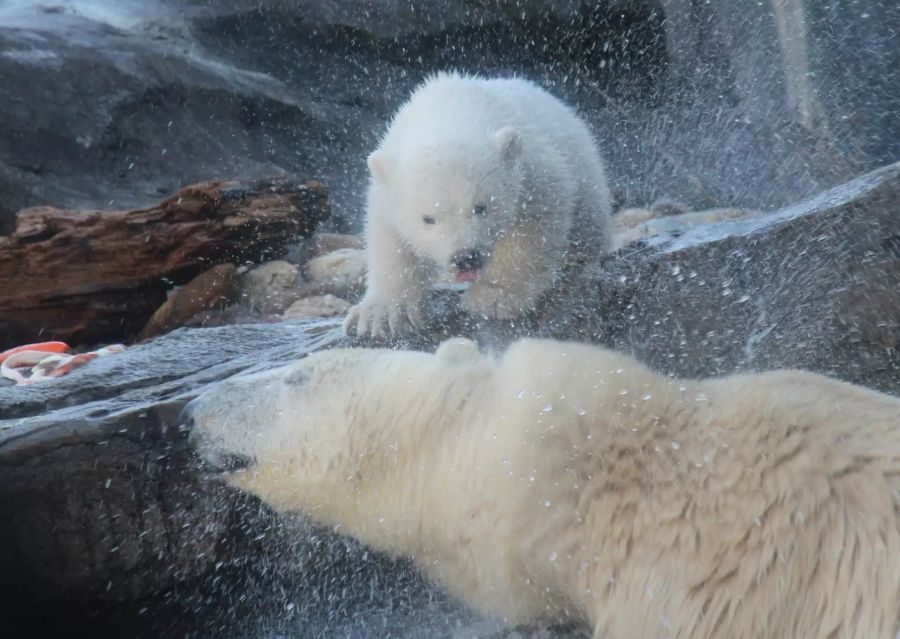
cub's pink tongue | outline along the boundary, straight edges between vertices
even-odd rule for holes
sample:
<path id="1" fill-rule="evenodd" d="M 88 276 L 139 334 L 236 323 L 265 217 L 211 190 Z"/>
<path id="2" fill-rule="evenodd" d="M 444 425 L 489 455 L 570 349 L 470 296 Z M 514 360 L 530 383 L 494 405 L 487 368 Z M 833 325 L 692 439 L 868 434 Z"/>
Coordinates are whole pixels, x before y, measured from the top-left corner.
<path id="1" fill-rule="evenodd" d="M 480 270 L 471 270 L 473 271 L 458 272 L 455 278 L 457 282 L 473 282 L 479 278 L 480 274 Z"/>

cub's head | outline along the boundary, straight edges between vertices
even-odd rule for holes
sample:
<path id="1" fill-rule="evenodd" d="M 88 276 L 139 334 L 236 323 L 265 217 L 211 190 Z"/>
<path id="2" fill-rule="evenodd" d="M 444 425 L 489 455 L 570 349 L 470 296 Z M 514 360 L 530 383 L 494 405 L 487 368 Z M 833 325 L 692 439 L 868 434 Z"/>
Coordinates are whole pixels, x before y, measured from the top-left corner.
<path id="1" fill-rule="evenodd" d="M 473 385 L 480 383 L 476 369 L 486 370 L 490 364 L 473 343 L 457 340 L 441 347 L 435 355 L 418 352 L 360 349 L 338 349 L 317 353 L 279 369 L 227 379 L 188 404 L 182 413 L 182 423 L 189 427 L 191 440 L 209 472 L 220 474 L 230 483 L 255 494 L 280 510 L 306 512 L 332 523 L 353 524 L 341 519 L 361 508 L 388 513 L 392 509 L 378 502 L 388 495 L 399 496 L 406 487 L 416 487 L 417 474 L 428 456 L 424 449 L 441 446 L 441 424 L 452 417 L 455 404 L 465 403 Z"/>
<path id="2" fill-rule="evenodd" d="M 504 127 L 481 140 L 451 140 L 425 145 L 413 145 L 396 153 L 385 150 L 374 151 L 368 161 L 373 182 L 399 231 L 414 250 L 460 281 L 473 281 L 491 256 L 495 242 L 509 232 L 518 214 L 524 177 L 520 160 L 521 138 L 514 128 Z"/>

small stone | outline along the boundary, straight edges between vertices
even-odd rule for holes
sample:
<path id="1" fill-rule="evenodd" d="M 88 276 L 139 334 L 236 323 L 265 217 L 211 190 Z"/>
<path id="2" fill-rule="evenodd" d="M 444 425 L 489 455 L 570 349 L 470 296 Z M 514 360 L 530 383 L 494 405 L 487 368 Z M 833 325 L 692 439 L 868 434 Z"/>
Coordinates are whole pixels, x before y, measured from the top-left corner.
<path id="1" fill-rule="evenodd" d="M 669 214 L 655 208 L 651 210 L 645 209 L 627 209 L 613 217 L 611 244 L 614 251 L 639 239 L 664 234 L 671 234 L 685 231 L 696 226 L 729 220 L 735 220 L 757 214 L 757 211 L 734 208 L 721 208 L 675 214 Z"/>
<path id="2" fill-rule="evenodd" d="M 656 213 L 653 210 L 644 208 L 630 208 L 619 211 L 611 217 L 612 228 L 614 233 L 622 232 L 626 229 L 633 228 L 655 217 Z"/>
<path id="3" fill-rule="evenodd" d="M 296 289 L 299 276 L 299 268 L 288 262 L 280 260 L 276 260 L 260 265 L 241 276 L 239 298 L 242 303 L 255 310 L 265 313 L 281 313 L 292 303 L 296 300 L 300 293 Z"/>
<path id="4" fill-rule="evenodd" d="M 307 297 L 294 302 L 282 315 L 282 319 L 287 320 L 292 319 L 316 317 L 331 317 L 345 314 L 350 309 L 350 303 L 331 294 L 326 295 Z"/>
<path id="5" fill-rule="evenodd" d="M 214 327 L 239 324 L 269 323 L 280 320 L 280 315 L 263 315 L 242 304 L 232 304 L 223 308 L 215 308 L 202 311 L 185 322 L 182 326 L 189 327 Z"/>
<path id="6" fill-rule="evenodd" d="M 684 214 L 690 212 L 690 207 L 683 203 L 669 198 L 660 198 L 652 203 L 650 209 L 656 217 L 667 217 Z"/>
<path id="7" fill-rule="evenodd" d="M 160 306 L 147 323 L 139 335 L 141 341 L 164 333 L 181 326 L 200 312 L 227 304 L 233 296 L 235 289 L 235 264 L 220 264 L 209 269 L 169 295 L 168 299 Z"/>
<path id="8" fill-rule="evenodd" d="M 360 235 L 333 233 L 318 233 L 304 243 L 304 256 L 306 261 L 343 249 L 362 249 L 364 246 L 364 238 Z"/>
<path id="9" fill-rule="evenodd" d="M 361 249 L 346 248 L 337 250 L 308 261 L 305 268 L 305 274 L 308 280 L 315 285 L 320 294 L 331 294 L 342 298 L 351 297 L 364 288 L 366 265 L 365 252 Z"/>

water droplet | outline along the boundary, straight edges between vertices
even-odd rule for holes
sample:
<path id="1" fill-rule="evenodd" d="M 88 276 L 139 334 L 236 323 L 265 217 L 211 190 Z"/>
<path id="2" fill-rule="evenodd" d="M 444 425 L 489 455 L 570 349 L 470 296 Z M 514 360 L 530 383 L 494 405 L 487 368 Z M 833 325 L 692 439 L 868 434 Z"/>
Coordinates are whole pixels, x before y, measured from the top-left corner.
<path id="1" fill-rule="evenodd" d="M 552 405 L 550 404 L 548 404 L 543 407 L 542 412 L 547 413 L 547 412 L 551 412 L 553 409 Z"/>
<path id="2" fill-rule="evenodd" d="M 671 444 L 672 449 L 677 450 L 681 449 L 680 448 L 680 444 L 674 441 Z"/>

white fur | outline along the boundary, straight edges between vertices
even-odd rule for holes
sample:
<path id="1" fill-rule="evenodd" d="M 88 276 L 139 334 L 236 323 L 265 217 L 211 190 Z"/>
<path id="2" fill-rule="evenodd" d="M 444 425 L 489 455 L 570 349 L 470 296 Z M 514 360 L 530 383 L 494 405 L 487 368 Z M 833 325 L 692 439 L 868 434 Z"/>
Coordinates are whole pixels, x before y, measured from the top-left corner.
<path id="1" fill-rule="evenodd" d="M 418 565 L 472 607 L 515 623 L 571 618 L 588 620 L 597 638 L 768 639 L 893 639 L 900 621 L 900 399 L 810 373 L 785 371 L 688 382 L 655 374 L 627 356 L 586 345 L 533 340 L 518 343 L 498 360 L 480 355 L 472 343 L 454 339 L 435 354 L 373 350 L 335 350 L 313 355 L 283 369 L 226 382 L 191 406 L 199 451 L 213 461 L 224 452 L 250 456 L 255 463 L 228 479 L 281 510 L 303 512 L 378 549 L 415 558 Z"/>
<path id="2" fill-rule="evenodd" d="M 378 336 L 400 335 L 421 325 L 423 300 L 436 275 L 448 272 L 454 252 L 477 248 L 490 255 L 482 274 L 462 297 L 465 310 L 490 318 L 512 318 L 529 309 L 558 278 L 565 255 L 572 250 L 581 255 L 605 250 L 608 242 L 609 195 L 602 160 L 586 126 L 571 109 L 533 83 L 522 79 L 487 79 L 442 73 L 424 82 L 398 112 L 377 150 L 367 159 L 371 175 L 366 218 L 368 289 L 365 298 L 350 311 L 345 325 L 349 333 Z M 486 205 L 486 215 L 472 214 L 478 204 Z M 424 216 L 432 217 L 434 224 L 425 224 Z"/>

